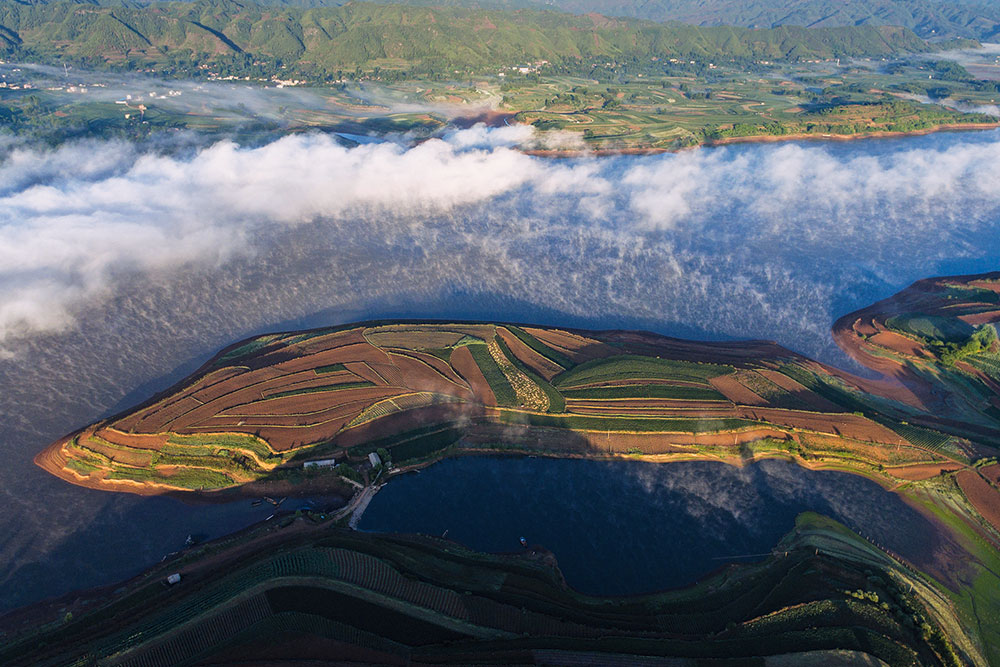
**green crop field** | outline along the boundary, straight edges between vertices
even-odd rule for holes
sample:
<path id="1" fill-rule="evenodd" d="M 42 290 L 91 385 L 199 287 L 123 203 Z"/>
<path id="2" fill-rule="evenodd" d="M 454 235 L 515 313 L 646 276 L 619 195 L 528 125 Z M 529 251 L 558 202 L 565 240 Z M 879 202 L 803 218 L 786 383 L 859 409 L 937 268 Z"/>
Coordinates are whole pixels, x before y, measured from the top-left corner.
<path id="1" fill-rule="evenodd" d="M 706 401 L 728 401 L 720 392 L 708 387 L 695 387 L 684 385 L 642 384 L 622 385 L 606 387 L 594 387 L 582 389 L 567 389 L 562 392 L 565 398 L 586 399 L 660 398 Z"/>
<path id="2" fill-rule="evenodd" d="M 885 321 L 888 326 L 903 333 L 912 335 L 928 341 L 959 342 L 967 340 L 975 331 L 974 327 L 958 319 L 926 315 L 918 313 L 890 317 Z"/>
<path id="3" fill-rule="evenodd" d="M 518 401 L 516 393 L 505 375 L 491 355 L 486 345 L 481 343 L 468 344 L 467 346 L 477 365 L 486 379 L 497 400 L 497 404 L 503 407 L 510 407 L 518 405 Z"/>
<path id="4" fill-rule="evenodd" d="M 522 372 L 544 392 L 548 401 L 548 412 L 555 413 L 560 413 L 565 411 L 565 398 L 554 386 L 536 373 L 519 359 L 513 353 L 501 337 L 497 336 L 496 340 L 504 356 L 508 359 Z"/>
<path id="5" fill-rule="evenodd" d="M 662 359 L 635 355 L 621 355 L 586 362 L 553 378 L 555 386 L 561 389 L 618 380 L 643 379 L 659 379 L 692 382 L 706 385 L 708 379 L 733 372 L 734 368 L 729 366 Z"/>
<path id="6" fill-rule="evenodd" d="M 361 381 L 341 383 L 341 384 L 328 385 L 283 391 L 266 395 L 265 399 L 274 399 L 298 395 L 327 392 L 332 392 L 350 389 L 375 386 L 373 382 L 365 380 Z"/>
<path id="7" fill-rule="evenodd" d="M 750 420 L 738 418 L 647 418 L 605 417 L 570 415 L 567 416 L 504 412 L 501 416 L 502 420 L 509 423 L 526 423 L 532 426 L 594 431 L 707 433 L 737 430 L 765 424 Z"/>
<path id="8" fill-rule="evenodd" d="M 507 329 L 530 348 L 558 365 L 566 369 L 570 368 L 575 364 L 570 359 L 560 352 L 548 346 L 518 327 L 508 325 Z"/>

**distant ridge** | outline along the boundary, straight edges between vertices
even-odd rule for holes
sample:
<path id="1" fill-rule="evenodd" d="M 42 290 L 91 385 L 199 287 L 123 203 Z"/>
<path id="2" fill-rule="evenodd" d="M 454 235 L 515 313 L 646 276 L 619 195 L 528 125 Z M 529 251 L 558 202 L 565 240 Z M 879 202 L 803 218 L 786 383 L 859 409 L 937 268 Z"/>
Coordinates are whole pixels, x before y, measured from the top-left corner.
<path id="1" fill-rule="evenodd" d="M 824 59 L 849 56 L 884 56 L 927 51 L 935 48 L 906 28 L 874 25 L 809 29 L 789 25 L 760 31 L 737 27 L 700 27 L 679 23 L 661 24 L 633 19 L 616 19 L 594 14 L 578 16 L 551 11 L 525 10 L 508 11 L 352 2 L 343 6 L 312 8 L 266 6 L 229 0 L 102 5 L 61 0 L 28 4 L 10 2 L 0 5 L 0 30 L 5 36 L 2 46 L 7 52 L 35 60 L 84 59 L 96 64 L 128 61 L 167 65 L 181 61 L 205 63 L 237 59 L 270 59 L 286 65 L 329 72 L 377 67 L 400 70 L 447 67 L 482 68 L 542 60 L 556 62 L 574 59 L 644 59 L 654 56 L 726 60 L 757 59 L 781 60 Z"/>

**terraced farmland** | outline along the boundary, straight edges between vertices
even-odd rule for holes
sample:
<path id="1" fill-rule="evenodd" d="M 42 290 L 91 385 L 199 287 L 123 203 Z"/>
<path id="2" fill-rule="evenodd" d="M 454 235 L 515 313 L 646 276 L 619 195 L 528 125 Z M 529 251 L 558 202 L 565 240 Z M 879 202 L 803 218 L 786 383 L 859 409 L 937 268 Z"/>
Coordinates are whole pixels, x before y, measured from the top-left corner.
<path id="1" fill-rule="evenodd" d="M 885 424 L 844 413 L 842 395 L 825 400 L 832 384 L 819 381 L 793 354 L 771 343 L 696 343 L 636 332 L 592 332 L 478 323 L 431 324 L 381 323 L 263 336 L 234 345 L 174 387 L 127 412 L 89 426 L 58 441 L 36 459 L 41 466 L 74 483 L 129 492 L 206 491 L 281 478 L 310 458 L 339 457 L 359 469 L 372 451 L 384 448 L 395 463 L 426 461 L 459 448 L 546 441 L 548 447 L 571 441 L 596 455 L 625 451 L 660 453 L 679 445 L 734 448 L 761 438 L 799 440 L 801 433 L 836 438 L 848 443 L 840 448 L 903 445 L 890 417 Z M 942 444 L 933 437 L 907 437 L 916 448 L 942 452 Z"/>

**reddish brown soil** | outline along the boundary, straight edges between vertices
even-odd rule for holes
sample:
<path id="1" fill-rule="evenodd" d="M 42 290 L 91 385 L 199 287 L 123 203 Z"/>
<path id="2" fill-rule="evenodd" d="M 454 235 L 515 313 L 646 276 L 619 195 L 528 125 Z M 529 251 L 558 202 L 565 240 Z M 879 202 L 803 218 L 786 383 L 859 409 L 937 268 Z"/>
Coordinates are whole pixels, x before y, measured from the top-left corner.
<path id="1" fill-rule="evenodd" d="M 868 338 L 868 342 L 887 349 L 897 353 L 915 357 L 926 357 L 923 345 L 914 340 L 893 332 L 887 331 L 882 331 Z"/>
<path id="2" fill-rule="evenodd" d="M 471 391 L 463 379 L 454 371 L 449 364 L 442 359 L 433 355 L 417 351 L 405 350 L 393 350 L 393 355 L 409 357 L 423 363 L 431 368 L 441 375 L 448 381 L 456 385 L 461 392 L 471 395 Z"/>
<path id="3" fill-rule="evenodd" d="M 686 410 L 674 408 L 637 407 L 610 405 L 583 405 L 573 404 L 567 406 L 567 411 L 576 414 L 600 416 L 601 415 L 644 416 L 666 418 L 670 417 L 696 419 L 701 418 L 731 418 L 740 416 L 735 409 L 719 409 L 693 408 Z"/>
<path id="4" fill-rule="evenodd" d="M 982 467 L 978 470 L 985 478 L 994 484 L 1000 486 L 1000 464 L 993 464 L 991 465 Z"/>
<path id="5" fill-rule="evenodd" d="M 929 479 L 937 476 L 945 472 L 951 472 L 962 469 L 964 466 L 958 463 L 930 463 L 896 467 L 886 468 L 886 472 L 893 476 L 900 479 L 910 481 L 919 481 Z"/>
<path id="6" fill-rule="evenodd" d="M 402 380 L 401 385 L 416 390 L 452 395 L 469 401 L 473 398 L 472 393 L 467 386 L 453 371 L 449 372 L 450 376 L 455 378 L 454 382 L 424 360 L 405 355 L 393 353 L 391 357 L 397 368 Z"/>
<path id="7" fill-rule="evenodd" d="M 562 330 L 544 329 L 525 327 L 525 331 L 543 343 L 562 353 L 578 363 L 596 358 L 611 356 L 619 352 L 616 349 L 596 340 Z"/>
<path id="8" fill-rule="evenodd" d="M 979 326 L 983 324 L 1000 322 L 1000 310 L 991 310 L 983 312 L 959 316 L 961 319 L 971 325 L 975 326 Z"/>
<path id="9" fill-rule="evenodd" d="M 483 422 L 497 420 L 496 398 L 467 347 L 454 348 L 448 361 L 418 350 L 441 346 L 442 331 L 486 339 L 499 334 L 517 359 L 548 379 L 563 370 L 501 326 L 476 324 L 438 325 L 408 325 L 390 337 L 393 328 L 356 328 L 297 341 L 301 334 L 285 334 L 257 345 L 258 351 L 229 361 L 237 365 L 218 369 L 226 352 L 194 375 L 131 412 L 84 430 L 84 439 L 95 430 L 109 442 L 135 451 L 121 453 L 109 446 L 94 448 L 116 460 L 146 466 L 150 450 L 160 449 L 170 433 L 201 434 L 247 433 L 263 438 L 277 452 L 324 442 L 346 447 L 431 424 L 475 424 L 482 439 Z M 577 362 L 624 354 L 730 364 L 744 373 L 754 371 L 797 398 L 816 412 L 773 408 L 736 375 L 717 377 L 711 383 L 727 399 L 715 401 L 668 399 L 567 399 L 567 412 L 580 414 L 699 418 L 741 417 L 774 425 L 729 434 L 639 434 L 577 433 L 504 424 L 497 427 L 510 438 L 532 438 L 549 446 L 572 446 L 581 452 L 624 451 L 638 442 L 651 453 L 663 453 L 692 444 L 740 445 L 763 437 L 813 439 L 815 446 L 832 455 L 848 450 L 885 464 L 924 463 L 933 456 L 909 445 L 890 430 L 868 419 L 850 414 L 774 369 L 783 363 L 794 362 L 821 373 L 833 373 L 846 382 L 867 390 L 877 384 L 809 361 L 765 340 L 736 343 L 697 343 L 647 333 L 620 331 L 588 332 L 530 327 L 525 330 Z M 65 439 L 54 444 L 38 464 L 75 483 L 146 493 L 150 485 L 103 480 L 100 471 L 85 479 L 66 468 Z M 426 392 L 458 399 L 455 403 L 402 409 L 349 429 L 346 425 L 379 401 L 417 393 Z M 859 314 L 843 332 L 857 341 L 863 328 L 880 329 L 876 320 Z M 358 381 L 367 380 L 373 386 L 275 396 L 283 393 Z M 380 347 L 365 338 L 365 330 L 384 345 L 412 345 L 415 349 Z M 912 477 L 935 474 L 930 467 L 899 472 Z M 343 363 L 344 370 L 317 374 L 317 368 Z M 880 340 L 897 344 L 900 337 L 882 332 Z M 633 380 L 617 380 L 605 385 L 634 384 Z M 655 384 L 699 384 L 650 380 Z"/>
<path id="10" fill-rule="evenodd" d="M 930 359 L 934 356 L 916 342 L 887 330 L 886 322 L 891 317 L 907 313 L 921 313 L 932 316 L 957 317 L 969 322 L 989 321 L 1000 315 L 994 304 L 956 301 L 950 293 L 951 286 L 966 284 L 995 290 L 996 280 L 1000 273 L 987 274 L 985 279 L 973 276 L 958 276 L 917 281 L 897 294 L 837 320 L 833 327 L 833 337 L 840 347 L 850 356 L 866 366 L 883 374 L 888 380 L 876 381 L 858 378 L 827 368 L 860 389 L 906 403 L 942 418 L 947 418 L 950 408 L 941 396 L 943 392 L 924 377 L 910 370 L 908 359 Z M 902 354 L 903 358 L 886 358 L 887 350 Z M 870 342 L 859 334 L 877 331 Z M 860 323 L 870 323 L 863 328 Z"/>
<path id="11" fill-rule="evenodd" d="M 909 443 L 889 429 L 863 417 L 843 413 L 831 415 L 773 408 L 741 407 L 736 410 L 743 417 L 798 429 L 827 433 L 860 441 L 884 443 L 894 445 L 909 445 Z"/>
<path id="12" fill-rule="evenodd" d="M 466 346 L 460 346 L 453 351 L 450 359 L 451 364 L 464 379 L 472 389 L 477 401 L 486 406 L 496 406 L 497 402 L 492 390 Z"/>
<path id="13" fill-rule="evenodd" d="M 766 406 L 769 402 L 764 399 L 743 385 L 737 380 L 735 375 L 725 375 L 710 379 L 710 383 L 729 400 L 737 404 L 746 405 Z"/>
<path id="14" fill-rule="evenodd" d="M 562 367 L 546 358 L 529 347 L 505 328 L 498 327 L 497 332 L 514 355 L 523 363 L 547 380 L 551 380 L 556 375 L 563 371 Z"/>
<path id="15" fill-rule="evenodd" d="M 956 474 L 956 479 L 963 492 L 976 509 L 995 529 L 1000 530 L 1000 492 L 974 470 L 964 470 Z"/>
<path id="16" fill-rule="evenodd" d="M 839 413 L 844 409 L 808 389 L 793 379 L 777 371 L 766 369 L 758 369 L 757 372 L 813 409 L 820 412 Z"/>

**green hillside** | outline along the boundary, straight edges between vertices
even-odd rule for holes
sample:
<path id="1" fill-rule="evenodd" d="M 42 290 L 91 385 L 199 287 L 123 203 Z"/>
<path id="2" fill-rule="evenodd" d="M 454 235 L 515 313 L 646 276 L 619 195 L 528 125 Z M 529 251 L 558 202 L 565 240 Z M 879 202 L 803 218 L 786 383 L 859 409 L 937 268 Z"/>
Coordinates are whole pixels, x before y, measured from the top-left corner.
<path id="1" fill-rule="evenodd" d="M 645 0 L 641 2 L 634 0 L 410 0 L 410 4 L 477 6 L 504 8 L 526 7 L 531 8 L 545 7 L 580 14 L 595 12 L 610 16 L 630 17 L 658 21 L 678 21 L 698 25 L 736 25 L 755 28 L 768 28 L 783 25 L 822 27 L 865 25 L 893 25 L 907 27 L 925 39 L 960 38 L 994 41 L 1000 40 L 1000 4 L 984 0 L 956 1 L 950 0 L 838 0 L 835 4 L 825 0 Z M 266 0 L 272 4 L 314 6 L 333 4 L 332 0 Z"/>
<path id="2" fill-rule="evenodd" d="M 0 46 L 13 55 L 44 61 L 67 59 L 99 63 L 153 64 L 164 67 L 185 63 L 276 61 L 296 69 L 328 72 L 375 68 L 407 70 L 417 67 L 488 68 L 537 61 L 671 57 L 728 60 L 738 59 L 797 60 L 869 55 L 876 56 L 931 50 L 931 46 L 905 28 L 862 26 L 814 29 L 790 26 L 764 30 L 729 27 L 701 27 L 530 10 L 503 11 L 459 8 L 437 8 L 352 2 L 340 7 L 298 8 L 240 4 L 226 0 L 206 0 L 193 3 L 177 2 L 108 6 L 63 1 L 37 4 L 3 3 L 0 7 Z"/>

